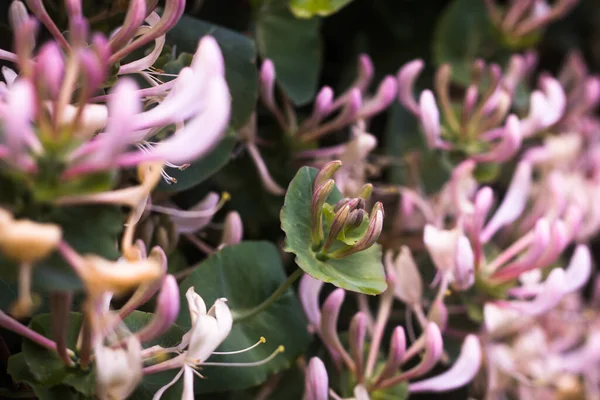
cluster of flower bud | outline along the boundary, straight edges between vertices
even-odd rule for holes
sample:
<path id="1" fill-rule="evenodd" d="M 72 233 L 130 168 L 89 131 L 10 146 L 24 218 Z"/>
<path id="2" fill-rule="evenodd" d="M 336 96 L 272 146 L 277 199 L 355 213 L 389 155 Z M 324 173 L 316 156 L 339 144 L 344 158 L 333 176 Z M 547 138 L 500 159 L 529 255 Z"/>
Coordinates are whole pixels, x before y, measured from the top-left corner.
<path id="1" fill-rule="evenodd" d="M 335 187 L 335 181 L 331 178 L 342 165 L 341 161 L 337 160 L 326 164 L 315 178 L 311 203 L 312 232 L 311 236 L 313 249 L 319 258 L 325 259 L 330 258 L 340 259 L 369 248 L 377 241 L 382 230 L 384 213 L 382 204 L 378 201 L 373 207 L 370 214 L 365 210 L 366 202 L 370 197 L 372 190 L 372 185 L 368 184 L 364 186 L 358 198 L 343 198 L 333 206 L 326 202 Z M 329 228 L 326 236 L 324 230 L 324 221 Z"/>

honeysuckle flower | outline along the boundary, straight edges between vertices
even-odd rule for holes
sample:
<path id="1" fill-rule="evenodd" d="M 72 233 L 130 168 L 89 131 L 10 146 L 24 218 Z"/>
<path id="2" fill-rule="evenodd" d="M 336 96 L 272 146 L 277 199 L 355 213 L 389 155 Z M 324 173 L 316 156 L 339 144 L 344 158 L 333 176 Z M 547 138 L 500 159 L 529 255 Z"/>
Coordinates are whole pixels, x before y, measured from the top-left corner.
<path id="1" fill-rule="evenodd" d="M 499 32 L 504 43 L 510 47 L 515 48 L 529 47 L 532 43 L 532 39 L 537 39 L 543 29 L 552 22 L 560 18 L 569 12 L 578 2 L 578 0 L 558 0 L 551 5 L 545 0 L 533 0 L 511 1 L 507 7 L 501 6 L 497 0 L 485 0 L 489 16 L 495 28 Z"/>
<path id="2" fill-rule="evenodd" d="M 260 93 L 262 102 L 273 115 L 283 130 L 298 137 L 305 142 L 317 140 L 324 135 L 356 123 L 361 120 L 367 120 L 380 113 L 392 103 L 397 93 L 397 83 L 395 78 L 391 76 L 385 77 L 379 85 L 374 95 L 369 98 L 366 93 L 373 76 L 373 66 L 369 57 L 363 54 L 359 56 L 358 71 L 358 76 L 348 89 L 336 98 L 331 88 L 325 86 L 317 96 L 312 114 L 298 127 L 295 115 L 286 97 L 285 99 L 285 116 L 275 99 L 275 88 L 276 74 L 275 67 L 272 61 L 267 59 L 262 64 L 260 74 Z M 338 111 L 337 116 L 330 118 L 328 122 L 322 123 L 325 118 L 330 117 Z"/>
<path id="3" fill-rule="evenodd" d="M 390 287 L 382 296 L 376 318 L 373 322 L 365 312 L 360 311 L 352 318 L 347 340 L 349 351 L 343 345 L 338 332 L 338 317 L 345 297 L 343 289 L 337 289 L 328 296 L 320 308 L 319 303 L 319 296 L 323 283 L 305 275 L 302 279 L 300 287 L 300 297 L 309 320 L 321 338 L 338 371 L 343 369 L 352 375 L 353 382 L 357 382 L 355 394 L 368 397 L 402 383 L 426 375 L 437 363 L 443 355 L 443 341 L 440 329 L 435 322 L 423 321 L 423 334 L 408 347 L 403 327 L 395 327 L 391 338 L 387 360 L 381 365 L 377 364 L 379 350 L 383 333 L 388 322 L 394 293 L 393 288 L 395 279 L 403 278 L 395 273 L 389 281 Z M 463 345 L 463 350 L 455 365 L 448 371 L 438 377 L 415 383 L 414 391 L 443 391 L 462 386 L 474 378 L 481 364 L 482 357 L 480 343 L 476 336 L 468 335 Z M 424 351 L 420 362 L 405 370 L 401 368 L 422 351 Z M 368 356 L 364 358 L 367 338 L 370 338 Z M 306 383 L 310 379 L 307 370 Z M 333 397 L 337 398 L 335 392 L 331 391 Z"/>
<path id="4" fill-rule="evenodd" d="M 474 335 L 469 335 L 464 341 L 458 358 L 449 370 L 435 377 L 412 383 L 408 386 L 411 393 L 426 392 L 438 392 L 447 391 L 461 387 L 470 382 L 476 375 L 480 367 L 482 359 L 482 353 L 478 338 Z"/>
<path id="5" fill-rule="evenodd" d="M 168 1 L 162 17 L 152 14 L 148 16 L 150 27 L 138 26 L 149 12 L 144 1 L 132 1 L 124 26 L 114 35 L 112 43 L 100 35 L 88 36 L 86 21 L 81 14 L 81 5 L 69 9 L 69 21 L 71 32 L 68 39 L 64 38 L 45 10 L 41 1 L 28 1 L 30 8 L 52 33 L 62 48 L 54 42 L 47 43 L 39 50 L 39 62 L 31 62 L 33 49 L 30 44 L 36 20 L 20 12 L 15 42 L 20 74 L 14 83 L 8 81 L 0 105 L 0 114 L 5 127 L 4 141 L 0 150 L 0 155 L 11 167 L 31 176 L 35 186 L 41 178 L 38 174 L 39 165 L 47 158 L 54 159 L 61 168 L 56 171 L 57 179 L 66 180 L 79 179 L 83 176 L 135 165 L 148 161 L 163 161 L 169 166 L 181 167 L 203 155 L 217 143 L 224 131 L 229 118 L 230 100 L 224 74 L 222 55 L 214 39 L 209 36 L 201 39 L 191 66 L 185 68 L 177 78 L 170 82 L 156 86 L 151 91 L 138 89 L 132 80 L 120 79 L 107 97 L 109 104 L 90 104 L 92 97 L 109 76 L 109 66 L 134 50 L 164 35 L 181 16 L 185 2 L 178 0 Z M 175 133 L 158 144 L 148 142 L 157 132 L 171 124 L 176 124 Z M 152 103 L 158 102 L 158 106 L 142 112 L 140 100 L 150 95 L 158 96 Z M 50 152 L 45 151 L 44 147 L 60 138 L 70 144 Z M 81 84 L 76 106 L 70 103 L 78 80 Z M 152 58 L 143 62 L 152 64 L 160 52 L 160 43 L 156 43 Z M 191 140 L 199 130 L 203 133 L 203 140 Z M 130 145 L 138 145 L 137 151 L 130 151 Z M 122 72 L 136 72 L 131 68 Z"/>
<path id="6" fill-rule="evenodd" d="M 326 368 L 321 359 L 317 357 L 313 357 L 309 362 L 305 372 L 305 382 L 303 400 L 329 400 L 329 380 Z"/>
<path id="7" fill-rule="evenodd" d="M 31 294 L 31 282 L 34 264 L 49 256 L 59 245 L 62 239 L 62 230 L 59 226 L 49 223 L 39 223 L 29 220 L 16 219 L 7 211 L 0 208 L 0 251 L 9 259 L 19 263 L 19 293 L 17 301 L 12 305 L 12 314 L 18 317 L 28 316 L 33 307 L 33 300 Z"/>
<path id="8" fill-rule="evenodd" d="M 591 75 L 580 52 L 576 51 L 572 51 L 567 57 L 558 75 L 558 78 L 565 92 L 567 100 L 566 109 L 561 121 L 557 124 L 559 129 L 570 130 L 574 129 L 581 130 L 582 134 L 587 132 L 587 122 L 595 123 L 593 114 L 595 110 L 600 102 L 600 77 L 595 75 Z"/>
<path id="9" fill-rule="evenodd" d="M 458 150 L 479 162 L 502 162 L 512 157 L 519 150 L 523 133 L 518 119 L 515 115 L 508 116 L 516 84 L 525 74 L 523 58 L 514 58 L 504 78 L 499 66 L 493 64 L 487 67 L 480 59 L 473 64 L 472 81 L 466 89 L 461 111 L 457 112 L 450 94 L 450 83 L 451 69 L 450 65 L 442 65 L 438 70 L 435 83 L 436 95 L 430 90 L 424 90 L 419 96 L 418 104 L 412 95 L 414 83 L 423 66 L 422 60 L 415 60 L 401 68 L 398 74 L 400 102 L 419 119 L 428 147 L 433 149 Z M 487 73 L 489 81 L 485 90 L 480 89 L 482 77 Z M 440 117 L 440 108 L 443 116 L 443 126 Z"/>
<path id="10" fill-rule="evenodd" d="M 553 269 L 548 276 L 545 281 L 536 285 L 531 285 L 520 288 L 516 288 L 509 292 L 523 298 L 523 300 L 503 301 L 497 303 L 502 306 L 513 308 L 526 315 L 537 316 L 550 310 L 556 306 L 561 300 L 565 296 L 579 290 L 586 284 L 590 277 L 592 270 L 592 262 L 589 249 L 583 245 L 579 245 L 576 249 L 567 268 L 568 269 L 557 268 Z"/>
<path id="11" fill-rule="evenodd" d="M 227 246 L 233 245 L 237 244 L 242 241 L 243 237 L 243 222 L 239 213 L 235 211 L 232 211 L 227 214 L 225 218 L 223 232 L 221 237 L 220 248 Z"/>
<path id="12" fill-rule="evenodd" d="M 543 131 L 560 121 L 565 112 L 567 99 L 561 84 L 556 79 L 549 76 L 542 76 L 540 79 L 540 90 L 536 90 L 531 93 L 530 99 L 529 112 L 526 118 L 522 120 L 521 127 L 522 137 L 528 137 L 538 132 Z"/>
<path id="13" fill-rule="evenodd" d="M 422 301 L 423 291 L 423 285 L 421 275 L 415 261 L 409 248 L 404 245 L 394 259 L 390 249 L 385 254 L 385 263 L 387 274 L 393 276 L 394 286 L 394 295 L 400 300 L 410 305 L 418 304 Z"/>
<path id="14" fill-rule="evenodd" d="M 105 292 L 121 294 L 138 287 L 143 284 L 153 282 L 163 276 L 164 270 L 163 266 L 164 262 L 163 255 L 159 252 L 153 252 L 148 258 L 131 261 L 123 258 L 115 262 L 103 258 L 94 254 L 88 254 L 80 255 L 64 241 L 59 244 L 59 250 L 64 259 L 71 265 L 82 280 L 90 296 L 96 299 L 100 298 Z"/>
<path id="15" fill-rule="evenodd" d="M 134 336 L 130 336 L 124 343 L 123 348 L 119 347 L 115 348 L 104 346 L 99 340 L 94 347 L 94 352 L 96 367 L 96 395 L 102 400 L 125 399 L 135 390 L 142 378 L 142 348 L 139 340 Z"/>
<path id="16" fill-rule="evenodd" d="M 155 313 L 150 322 L 141 330 L 135 333 L 141 342 L 146 342 L 161 335 L 169 329 L 175 321 L 179 312 L 179 289 L 175 277 L 171 275 L 167 275 L 164 280 L 159 294 L 157 298 L 157 303 Z"/>
<path id="17" fill-rule="evenodd" d="M 546 398 L 559 399 L 568 394 L 581 398 L 594 398 L 588 396 L 597 394 L 597 368 L 599 357 L 597 335 L 598 320 L 596 311 L 589 307 L 576 292 L 562 298 L 559 304 L 542 316 L 524 318 L 517 310 L 501 308 L 496 309 L 501 317 L 512 329 L 506 330 L 500 335 L 494 335 L 485 347 L 489 376 L 487 395 L 522 395 L 526 398 L 537 398 L 542 395 Z"/>

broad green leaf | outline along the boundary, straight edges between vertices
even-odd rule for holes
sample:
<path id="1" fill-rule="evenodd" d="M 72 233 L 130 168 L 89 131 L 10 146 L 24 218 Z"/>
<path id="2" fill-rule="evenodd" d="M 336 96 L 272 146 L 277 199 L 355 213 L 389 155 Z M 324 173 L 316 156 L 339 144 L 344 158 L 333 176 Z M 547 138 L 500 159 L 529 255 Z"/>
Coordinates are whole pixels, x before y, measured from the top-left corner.
<path id="1" fill-rule="evenodd" d="M 37 399 L 42 400 L 54 400 L 58 399 L 63 400 L 74 400 L 85 399 L 86 396 L 72 388 L 66 385 L 60 385 L 49 387 L 43 385 L 37 382 L 35 378 L 31 373 L 28 365 L 26 361 L 24 353 L 22 352 L 12 356 L 8 359 L 8 364 L 7 371 L 16 383 L 27 383 L 32 389 Z M 11 391 L 11 395 L 15 395 L 15 393 Z M 8 396 L 7 396 L 8 399 L 14 396 Z M 25 393 L 23 393 L 23 397 L 25 397 Z"/>
<path id="2" fill-rule="evenodd" d="M 258 13 L 256 31 L 256 42 L 261 57 L 271 59 L 274 64 L 278 82 L 292 102 L 298 105 L 305 105 L 313 99 L 317 89 L 322 57 L 322 45 L 319 33 L 320 25 L 320 19 L 302 20 L 298 19 L 291 13 L 285 1 L 279 0 L 267 0 L 262 5 Z"/>
<path id="3" fill-rule="evenodd" d="M 24 338 L 22 345 L 22 349 L 25 360 L 28 367 L 28 372 L 34 378 L 36 383 L 48 387 L 52 387 L 60 384 L 68 386 L 87 397 L 91 397 L 94 391 L 94 379 L 93 368 L 87 371 L 84 371 L 77 367 L 72 368 L 66 367 L 56 354 Z M 78 336 L 83 318 L 80 313 L 71 313 L 69 324 L 67 330 L 67 347 L 71 349 L 75 349 Z M 31 329 L 47 337 L 51 337 L 51 314 L 42 314 L 33 318 L 29 325 Z"/>
<path id="4" fill-rule="evenodd" d="M 301 18 L 311 18 L 316 15 L 325 17 L 334 14 L 354 0 L 291 0 L 289 6 L 296 17 Z"/>
<path id="5" fill-rule="evenodd" d="M 458 83 L 467 84 L 470 80 L 471 69 L 474 61 L 479 58 L 488 59 L 493 56 L 496 50 L 491 24 L 484 2 L 480 0 L 455 0 L 446 10 L 442 16 L 436 28 L 433 44 L 433 53 L 436 64 L 448 63 L 452 65 L 453 77 Z"/>
<path id="6" fill-rule="evenodd" d="M 279 299 L 266 309 L 244 319 L 235 321 L 230 334 L 217 351 L 232 351 L 245 348 L 257 342 L 260 337 L 265 337 L 267 342 L 250 351 L 235 355 L 216 355 L 209 358 L 210 362 L 252 362 L 259 361 L 267 357 L 281 344 L 286 350 L 264 365 L 250 367 L 203 367 L 202 374 L 208 379 L 204 380 L 195 379 L 195 393 L 205 393 L 245 389 L 262 383 L 272 374 L 289 367 L 300 353 L 308 346 L 310 339 L 301 307 L 292 290 L 288 289 Z M 185 294 L 189 287 L 194 287 L 196 292 L 204 299 L 209 308 L 217 298 L 225 297 L 234 315 L 252 309 L 267 299 L 286 279 L 277 248 L 269 242 L 243 242 L 237 245 L 226 247 L 200 264 L 194 272 L 180 284 L 182 308 L 178 321 L 179 326 L 190 327 L 190 320 Z"/>
<path id="7" fill-rule="evenodd" d="M 414 177 L 414 173 L 407 165 L 410 153 L 414 153 L 420 175 L 420 182 L 428 193 L 437 193 L 449 177 L 449 171 L 442 163 L 442 159 L 438 153 L 427 148 L 423 134 L 415 117 L 397 102 L 391 108 L 386 130 L 386 152 L 389 157 L 402 161 L 401 165 L 391 167 L 390 176 L 391 181 L 396 184 L 408 184 Z"/>
<path id="8" fill-rule="evenodd" d="M 285 251 L 296 254 L 296 263 L 307 273 L 315 278 L 348 290 L 374 295 L 383 292 L 386 288 L 385 276 L 381 260 L 382 254 L 380 245 L 376 244 L 364 251 L 356 253 L 342 259 L 330 259 L 323 261 L 317 259 L 311 243 L 311 215 L 310 211 L 314 180 L 318 170 L 304 166 L 298 172 L 290 184 L 285 197 L 284 205 L 281 211 L 281 226 L 286 235 Z M 333 205 L 343 197 L 335 188 L 326 202 Z"/>
<path id="9" fill-rule="evenodd" d="M 165 180 L 161 180 L 157 189 L 164 192 L 179 192 L 188 189 L 197 185 L 209 178 L 227 164 L 236 141 L 235 137 L 227 136 L 212 151 L 202 158 L 192 163 L 189 167 L 184 170 L 180 170 L 175 168 L 166 167 L 165 172 L 176 179 L 176 183 L 168 184 Z"/>
<path id="10" fill-rule="evenodd" d="M 258 89 L 257 72 L 255 64 L 256 52 L 254 43 L 242 34 L 197 19 L 186 15 L 182 17 L 174 28 L 170 30 L 167 36 L 168 43 L 174 45 L 179 52 L 195 53 L 200 38 L 205 35 L 212 35 L 219 44 L 225 60 L 226 78 L 232 98 L 231 126 L 237 129 L 241 127 L 247 122 L 256 104 Z"/>

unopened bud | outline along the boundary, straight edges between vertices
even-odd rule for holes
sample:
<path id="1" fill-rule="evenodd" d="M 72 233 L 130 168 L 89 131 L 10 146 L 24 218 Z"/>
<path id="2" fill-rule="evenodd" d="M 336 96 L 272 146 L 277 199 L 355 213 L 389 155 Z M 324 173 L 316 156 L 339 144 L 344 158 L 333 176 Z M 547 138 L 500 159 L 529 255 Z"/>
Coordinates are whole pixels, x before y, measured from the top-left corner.
<path id="1" fill-rule="evenodd" d="M 221 245 L 233 245 L 238 243 L 242 240 L 243 236 L 243 225 L 240 214 L 236 211 L 232 211 L 227 214 L 225 220 L 223 234 L 221 240 Z"/>
<path id="2" fill-rule="evenodd" d="M 336 214 L 329 231 L 328 235 L 321 251 L 323 253 L 329 250 L 334 243 L 338 236 L 344 229 L 349 219 L 350 215 L 350 206 L 347 204 L 339 210 Z"/>
<path id="3" fill-rule="evenodd" d="M 319 246 L 322 242 L 324 237 L 322 217 L 323 213 L 323 207 L 327 199 L 335 186 L 335 182 L 331 179 L 327 180 L 315 190 L 311 202 L 312 237 L 312 242 L 314 246 Z"/>
<path id="4" fill-rule="evenodd" d="M 324 182 L 332 178 L 335 173 L 342 166 L 342 162 L 338 160 L 334 160 L 324 165 L 315 178 L 314 184 L 313 186 L 313 190 L 317 190 Z"/>
<path id="5" fill-rule="evenodd" d="M 365 250 L 373 245 L 377 240 L 382 232 L 384 215 L 383 206 L 380 202 L 377 202 L 372 209 L 370 217 L 369 224 L 365 233 L 353 246 L 347 246 L 336 251 L 328 255 L 329 257 L 338 259 L 346 257 L 354 253 Z"/>
<path id="6" fill-rule="evenodd" d="M 345 229 L 348 231 L 359 227 L 363 221 L 366 215 L 366 211 L 362 209 L 357 209 L 353 211 L 351 211 L 351 212 L 347 223 Z"/>
<path id="7" fill-rule="evenodd" d="M 359 195 L 359 197 L 365 200 L 365 201 L 370 199 L 373 189 L 373 185 L 369 183 L 366 183 L 361 189 Z"/>
<path id="8" fill-rule="evenodd" d="M 313 357 L 310 361 L 306 369 L 305 376 L 305 390 L 303 400 L 327 400 L 329 396 L 328 374 L 324 364 L 318 357 Z"/>

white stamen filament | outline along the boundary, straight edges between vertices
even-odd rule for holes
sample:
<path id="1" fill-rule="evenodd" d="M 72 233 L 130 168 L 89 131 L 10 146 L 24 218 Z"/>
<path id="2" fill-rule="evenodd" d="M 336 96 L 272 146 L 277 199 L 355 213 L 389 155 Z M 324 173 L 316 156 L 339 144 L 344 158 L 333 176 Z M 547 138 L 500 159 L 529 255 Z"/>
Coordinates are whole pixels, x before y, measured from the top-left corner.
<path id="1" fill-rule="evenodd" d="M 235 351 L 225 352 L 214 352 L 211 354 L 224 355 L 230 355 L 243 353 L 251 350 L 257 347 L 262 344 L 266 343 L 266 339 L 263 337 L 261 337 L 258 342 L 244 349 L 239 350 Z"/>
<path id="2" fill-rule="evenodd" d="M 285 351 L 284 346 L 280 345 L 277 349 L 267 357 L 265 359 L 254 362 L 242 363 L 231 363 L 209 362 L 205 362 L 200 364 L 201 367 L 208 366 L 232 367 L 250 367 L 259 366 L 267 363 L 274 359 L 277 355 Z"/>

